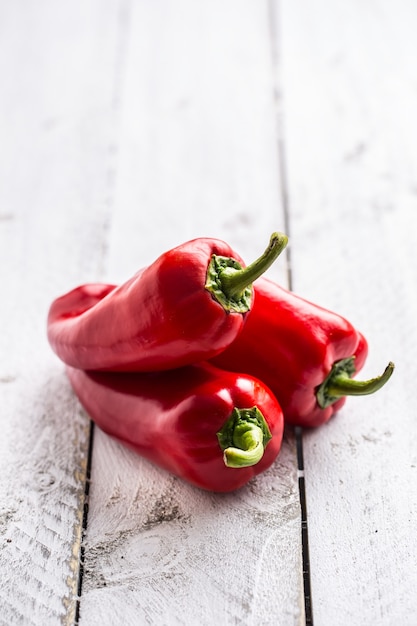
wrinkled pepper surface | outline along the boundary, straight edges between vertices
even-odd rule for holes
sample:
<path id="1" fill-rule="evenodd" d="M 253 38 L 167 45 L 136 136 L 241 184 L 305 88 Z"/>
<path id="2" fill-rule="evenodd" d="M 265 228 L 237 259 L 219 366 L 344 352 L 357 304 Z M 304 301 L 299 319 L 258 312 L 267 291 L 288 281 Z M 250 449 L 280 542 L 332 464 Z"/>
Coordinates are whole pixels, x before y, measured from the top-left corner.
<path id="1" fill-rule="evenodd" d="M 203 238 L 191 240 L 164 253 L 149 266 L 118 287 L 107 285 L 93 285 L 81 286 L 58 298 L 53 302 L 48 313 L 47 334 L 51 347 L 65 364 L 87 370 L 120 371 L 157 371 L 181 366 L 208 359 L 225 349 L 241 331 L 252 304 L 253 282 L 270 266 L 287 244 L 287 236 L 274 232 L 267 248 L 260 258 L 247 267 L 227 243 L 217 239 Z"/>
<path id="2" fill-rule="evenodd" d="M 367 342 L 363 335 L 354 328 L 352 324 L 341 316 L 304 299 L 266 278 L 261 278 L 255 285 L 254 305 L 242 332 L 228 348 L 212 360 L 215 365 L 229 370 L 247 373 L 263 380 L 277 396 L 283 410 L 285 421 L 295 426 L 316 427 L 327 421 L 344 403 L 347 395 L 363 395 L 375 392 L 385 384 L 393 372 L 394 365 L 390 362 L 382 375 L 367 381 L 357 381 L 352 378 L 364 365 L 368 352 Z"/>
<path id="3" fill-rule="evenodd" d="M 146 373 L 127 373 L 89 372 L 69 367 L 65 368 L 73 389 L 92 420 L 105 432 L 145 458 L 196 486 L 210 491 L 227 492 L 240 488 L 252 478 L 270 467 L 279 453 L 283 434 L 283 413 L 275 397 L 262 382 L 249 376 L 222 371 L 209 364 L 202 364 L 169 371 Z"/>

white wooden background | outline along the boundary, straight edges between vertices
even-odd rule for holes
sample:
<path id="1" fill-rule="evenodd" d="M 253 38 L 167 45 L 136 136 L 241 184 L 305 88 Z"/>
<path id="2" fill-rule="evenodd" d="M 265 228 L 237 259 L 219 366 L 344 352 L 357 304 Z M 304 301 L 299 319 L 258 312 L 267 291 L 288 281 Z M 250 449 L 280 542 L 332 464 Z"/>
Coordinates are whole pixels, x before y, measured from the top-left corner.
<path id="1" fill-rule="evenodd" d="M 231 625 L 394 625 L 417 625 L 416 467 L 417 463 L 417 213 L 417 4 L 413 1 L 202 0 L 76 0 L 0 1 L 0 426 L 0 625 Z M 49 349 L 44 329 L 51 299 L 84 281 L 122 282 L 169 247 L 196 236 L 223 237 L 249 262 L 262 251 L 272 230 L 285 230 L 291 239 L 288 251 L 268 273 L 302 295 L 349 317 L 368 337 L 371 351 L 362 376 L 375 376 L 393 359 L 397 370 L 388 385 L 375 396 L 349 400 L 337 417 L 320 429 L 302 434 L 307 510 L 304 505 L 295 435 L 289 432 L 275 466 L 239 493 L 219 496 L 200 492 L 141 460 L 92 427 L 69 388 L 62 365 Z M 309 562 L 305 544 L 305 511 L 308 515 Z"/>

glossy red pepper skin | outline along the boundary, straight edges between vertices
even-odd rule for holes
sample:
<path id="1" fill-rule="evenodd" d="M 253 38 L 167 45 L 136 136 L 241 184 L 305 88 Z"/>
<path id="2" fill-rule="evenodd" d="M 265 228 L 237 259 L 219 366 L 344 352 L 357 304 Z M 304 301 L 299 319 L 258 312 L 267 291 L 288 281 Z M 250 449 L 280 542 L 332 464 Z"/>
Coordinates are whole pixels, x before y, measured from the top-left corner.
<path id="1" fill-rule="evenodd" d="M 201 364 L 169 371 L 148 373 L 127 373 L 89 372 L 67 367 L 67 373 L 73 389 L 92 420 L 105 432 L 150 461 L 198 487 L 209 491 L 226 492 L 240 488 L 255 476 L 270 467 L 279 453 L 283 432 L 283 418 L 282 411 L 274 395 L 259 381 L 250 377 L 222 371 L 208 364 Z M 264 450 L 262 458 L 254 466 L 235 468 L 226 466 L 216 433 L 220 430 L 235 408 L 243 408 L 257 406 L 267 422 L 272 437 Z"/>
<path id="2" fill-rule="evenodd" d="M 153 263 L 116 288 L 112 286 L 80 286 L 52 302 L 48 315 L 47 334 L 51 346 L 64 363 L 80 369 L 102 371 L 156 371 L 180 367 L 210 358 L 225 349 L 236 337 L 242 329 L 247 313 L 251 309 L 253 291 L 252 282 L 270 266 L 287 244 L 287 237 L 280 233 L 273 233 L 266 251 L 255 261 L 246 267 L 239 255 L 226 243 L 217 239 L 202 238 L 191 240 L 164 253 Z"/>
<path id="3" fill-rule="evenodd" d="M 266 278 L 260 278 L 255 285 L 255 296 L 251 313 L 242 332 L 228 348 L 212 360 L 215 365 L 227 369 L 247 373 L 262 379 L 275 394 L 281 404 L 286 422 L 294 426 L 315 427 L 327 422 L 334 413 L 342 407 L 346 399 L 342 397 L 326 408 L 321 408 L 317 402 L 316 391 L 330 373 L 334 364 L 343 359 L 354 356 L 355 371 L 362 369 L 368 353 L 368 345 L 363 335 L 354 328 L 352 324 L 341 316 L 304 299 Z"/>
<path id="4" fill-rule="evenodd" d="M 47 326 L 49 342 L 58 356 L 68 365 L 88 370 L 129 371 L 150 371 L 177 367 L 208 358 L 223 350 L 237 335 L 243 327 L 245 314 L 226 312 L 204 287 L 208 264 L 213 254 L 234 258 L 244 267 L 243 261 L 226 243 L 219 240 L 202 238 L 188 242 L 163 254 L 152 264 L 115 289 L 109 289 L 109 293 L 102 292 L 95 302 L 82 286 L 55 300 L 50 307 Z"/>

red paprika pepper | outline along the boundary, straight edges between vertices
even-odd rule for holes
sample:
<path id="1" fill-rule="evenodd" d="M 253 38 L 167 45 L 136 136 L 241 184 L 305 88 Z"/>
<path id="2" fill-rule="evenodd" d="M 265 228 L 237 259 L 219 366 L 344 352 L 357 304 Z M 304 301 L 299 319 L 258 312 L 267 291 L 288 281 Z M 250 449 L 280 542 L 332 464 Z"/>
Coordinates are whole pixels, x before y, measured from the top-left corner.
<path id="1" fill-rule="evenodd" d="M 194 485 L 207 490 L 222 492 L 235 490 L 266 469 L 274 462 L 280 450 L 283 432 L 283 415 L 276 398 L 261 382 L 251 377 L 222 371 L 209 364 L 202 364 L 169 371 L 146 373 L 129 373 L 89 372 L 67 367 L 67 373 L 73 389 L 92 420 L 105 432 L 142 456 Z"/>
<path id="2" fill-rule="evenodd" d="M 216 239 L 199 238 L 185 243 L 163 254 L 153 263 L 120 286 L 79 287 L 55 300 L 49 310 L 47 328 L 49 343 L 56 353 L 67 365 L 88 370 L 129 371 L 154 371 L 182 366 L 206 359 L 225 349 L 236 337 L 241 330 L 252 303 L 252 282 L 270 266 L 287 244 L 287 236 L 274 232 L 266 250 L 257 261 L 245 268 L 241 259 L 226 243 Z"/>
<path id="3" fill-rule="evenodd" d="M 314 427 L 326 422 L 344 403 L 347 395 L 363 395 L 375 392 L 385 384 L 393 372 L 394 365 L 390 363 L 382 375 L 367 381 L 356 381 L 351 378 L 363 367 L 368 351 L 368 345 L 363 335 L 341 316 L 304 299 L 265 278 L 260 278 L 255 287 L 254 306 L 242 332 L 228 348 L 212 360 L 215 365 L 229 370 L 243 372 L 257 377 L 267 384 L 277 397 L 283 410 L 285 421 L 295 426 Z"/>

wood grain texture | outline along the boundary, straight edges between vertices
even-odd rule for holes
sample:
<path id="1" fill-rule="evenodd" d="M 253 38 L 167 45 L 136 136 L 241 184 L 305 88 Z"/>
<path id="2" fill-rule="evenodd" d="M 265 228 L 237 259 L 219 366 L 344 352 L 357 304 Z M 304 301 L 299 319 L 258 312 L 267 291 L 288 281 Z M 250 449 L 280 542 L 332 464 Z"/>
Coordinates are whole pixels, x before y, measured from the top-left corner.
<path id="1" fill-rule="evenodd" d="M 125 450 L 98 431 L 94 459 L 89 523 L 87 536 L 84 581 L 81 609 L 81 623 L 93 624 L 134 623 L 200 624 L 225 623 L 271 623 L 277 619 L 285 623 L 297 623 L 300 618 L 299 602 L 294 590 L 288 589 L 288 577 L 299 587 L 299 550 L 294 542 L 299 538 L 299 512 L 293 456 L 294 452 L 292 441 L 285 442 L 283 453 L 274 467 L 241 491 L 224 497 L 202 492 L 190 487 Z"/>
<path id="2" fill-rule="evenodd" d="M 0 266 L 2 291 L 0 313 L 0 392 L 1 396 L 0 481 L 0 599 L 2 624 L 49 625 L 73 624 L 76 607 L 89 430 L 89 422 L 73 398 L 59 361 L 54 357 L 46 341 L 46 315 L 52 299 L 82 281 L 96 279 L 101 272 L 109 211 L 107 204 L 114 113 L 113 84 L 117 46 L 117 3 L 77 2 L 66 6 L 45 0 L 37 3 L 0 3 Z"/>
<path id="3" fill-rule="evenodd" d="M 260 254 L 274 229 L 284 230 L 275 125 L 275 114 L 267 6 L 250 2 L 197 3 L 184 1 L 155 3 L 139 2 L 131 4 L 119 96 L 120 135 L 113 216 L 109 237 L 107 280 L 118 282 L 127 278 L 139 267 L 150 262 L 169 247 L 196 236 L 216 236 L 227 240 L 248 262 Z M 296 456 L 293 437 L 287 438 L 275 467 L 238 493 L 224 497 L 200 492 L 126 451 L 96 429 L 80 618 L 81 626 L 148 623 L 153 624 L 301 624 L 303 619 L 301 548 Z M 285 257 L 270 272 L 285 281 Z"/>
<path id="4" fill-rule="evenodd" d="M 413 1 L 366 3 L 236 0 L 190 1 L 77 0 L 67 5 L 43 0 L 33 3 L 0 3 L 0 269 L 1 276 L 0 339 L 0 624 L 39 626 L 74 623 L 80 607 L 80 626 L 156 624 L 279 624 L 289 626 L 305 624 L 297 463 L 294 437 L 288 432 L 279 458 L 272 468 L 238 493 L 220 496 L 198 491 L 143 460 L 95 430 L 82 594 L 78 597 L 90 423 L 68 386 L 62 367 L 47 345 L 44 324 L 51 299 L 83 281 L 123 281 L 166 249 L 189 238 L 208 235 L 226 239 L 247 262 L 259 256 L 273 230 L 286 230 L 289 213 L 292 283 L 296 292 L 345 315 L 369 338 L 370 354 L 362 376 L 378 374 L 390 359 L 397 364 L 392 381 L 375 396 L 352 400 L 327 426 L 303 435 L 314 619 L 320 626 L 373 624 L 414 626 L 417 604 L 414 590 L 417 580 L 415 523 L 417 511 L 415 481 L 417 440 L 415 395 L 417 332 L 416 176 L 417 166 L 417 76 L 416 9 Z M 287 285 L 288 255 L 284 255 L 267 274 Z"/>
<path id="5" fill-rule="evenodd" d="M 254 259 L 265 246 L 272 230 L 285 230 L 281 193 L 280 169 L 276 144 L 276 127 L 268 17 L 265 3 L 255 8 L 251 2 L 217 2 L 196 4 L 183 0 L 178 3 L 163 1 L 151 7 L 145 2 L 132 3 L 125 43 L 126 54 L 118 96 L 120 107 L 120 129 L 116 181 L 115 210 L 110 234 L 108 274 L 112 280 L 123 280 L 141 264 L 148 263 L 159 253 L 183 240 L 199 236 L 226 237 L 247 261 Z M 286 278 L 285 255 L 270 270 L 272 276 Z"/>
<path id="6" fill-rule="evenodd" d="M 313 6 L 301 0 L 297 2 L 282 2 L 280 29 L 282 64 L 281 82 L 285 100 L 284 109 L 294 290 L 347 316 L 369 339 L 370 353 L 363 377 L 381 372 L 389 359 L 396 363 L 396 372 L 386 388 L 369 398 L 349 399 L 343 411 L 325 427 L 304 435 L 314 618 L 322 626 L 340 623 L 414 624 L 417 611 L 415 585 L 417 580 L 415 523 L 417 510 L 415 483 L 417 439 L 415 385 L 417 255 L 415 247 L 417 206 L 416 183 L 417 160 L 416 89 L 417 79 L 416 4 L 402 0 L 394 9 L 389 2 L 369 3 L 317 2 Z"/>

